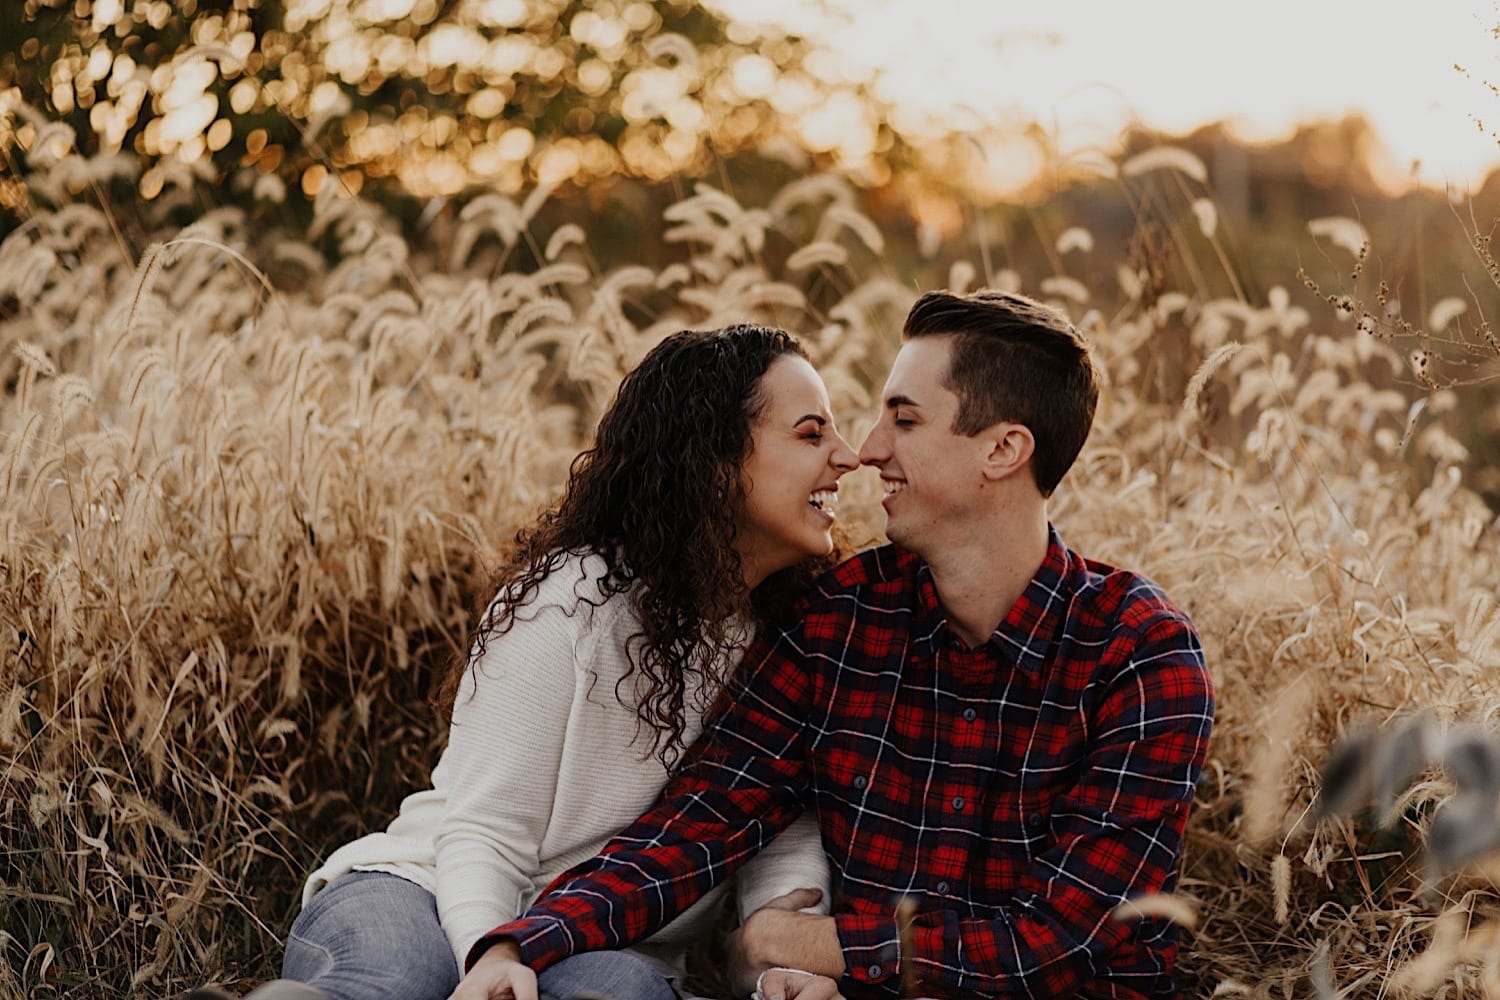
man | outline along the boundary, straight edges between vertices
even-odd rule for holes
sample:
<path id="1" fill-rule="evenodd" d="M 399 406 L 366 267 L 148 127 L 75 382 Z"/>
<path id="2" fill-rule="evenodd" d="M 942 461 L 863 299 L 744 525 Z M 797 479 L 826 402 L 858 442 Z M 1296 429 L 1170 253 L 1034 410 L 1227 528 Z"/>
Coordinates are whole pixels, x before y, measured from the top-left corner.
<path id="1" fill-rule="evenodd" d="M 803 621 L 751 648 L 719 714 L 656 805 L 593 860 L 564 875 L 523 918 L 492 930 L 470 953 L 471 972 L 454 997 L 535 998 L 534 971 L 579 952 L 622 946 L 652 931 L 742 864 L 807 807 L 815 809 L 835 878 L 831 917 L 767 908 L 751 916 L 734 942 L 744 990 L 758 973 L 763 994 L 846 997 L 1153 996 L 1174 994 L 1175 934 L 1165 921 L 1121 921 L 1111 911 L 1130 896 L 1172 890 L 1185 822 L 1212 727 L 1212 689 L 1190 620 L 1145 578 L 1084 559 L 1066 548 L 1047 518 L 1047 500 L 1079 452 L 1092 422 L 1099 390 L 1086 346 L 1063 316 L 1018 295 L 936 292 L 915 303 L 885 389 L 883 412 L 861 448 L 860 460 L 880 470 L 891 545 L 863 552 L 823 578 Z"/>

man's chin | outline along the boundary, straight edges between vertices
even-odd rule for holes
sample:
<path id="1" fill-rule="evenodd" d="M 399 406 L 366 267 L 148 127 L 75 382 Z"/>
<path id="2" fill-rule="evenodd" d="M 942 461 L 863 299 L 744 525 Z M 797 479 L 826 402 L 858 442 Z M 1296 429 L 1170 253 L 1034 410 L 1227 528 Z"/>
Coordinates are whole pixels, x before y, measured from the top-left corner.
<path id="1" fill-rule="evenodd" d="M 925 549 L 931 547 L 934 539 L 931 531 L 913 530 L 911 524 L 888 516 L 885 536 L 890 542 L 927 559 Z"/>

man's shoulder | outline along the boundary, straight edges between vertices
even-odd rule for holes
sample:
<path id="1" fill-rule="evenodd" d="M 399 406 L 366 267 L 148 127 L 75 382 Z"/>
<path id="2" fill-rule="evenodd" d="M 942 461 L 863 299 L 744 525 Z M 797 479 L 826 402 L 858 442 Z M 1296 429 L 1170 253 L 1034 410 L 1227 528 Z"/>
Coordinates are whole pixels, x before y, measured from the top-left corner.
<path id="1" fill-rule="evenodd" d="M 865 549 L 822 575 L 814 588 L 809 610 L 814 610 L 829 601 L 837 602 L 852 595 L 873 592 L 894 595 L 899 595 L 912 589 L 921 560 L 914 553 L 891 544 Z"/>
<path id="2" fill-rule="evenodd" d="M 865 549 L 822 574 L 804 598 L 795 618 L 761 634 L 761 641 L 766 649 L 779 648 L 783 655 L 805 664 L 812 658 L 843 659 L 851 649 L 864 649 L 873 641 L 888 641 L 901 626 L 912 606 L 919 572 L 924 564 L 917 555 L 890 544 Z"/>
<path id="3" fill-rule="evenodd" d="M 853 619 L 874 615 L 881 617 L 910 607 L 921 562 L 919 556 L 893 545 L 888 544 L 865 549 L 822 574 L 801 602 L 795 620 L 784 624 L 774 633 L 791 639 L 800 645 L 802 640 L 820 636 L 824 638 L 848 634 L 843 625 Z"/>
<path id="4" fill-rule="evenodd" d="M 1070 611 L 1070 630 L 1075 640 L 1096 645 L 1107 652 L 1093 661 L 1113 677 L 1131 676 L 1136 684 L 1145 670 L 1153 679 L 1156 693 L 1151 700 L 1160 706 L 1189 706 L 1191 710 L 1212 712 L 1213 686 L 1201 640 L 1189 615 L 1155 581 L 1141 573 L 1078 556 L 1074 576 L 1077 587 Z M 1169 691 L 1172 697 L 1164 701 L 1159 695 Z"/>
<path id="5" fill-rule="evenodd" d="M 1139 572 L 1075 554 L 1078 570 L 1075 579 L 1074 611 L 1110 622 L 1116 627 L 1142 632 L 1168 624 L 1197 635 L 1190 617 L 1154 580 Z"/>

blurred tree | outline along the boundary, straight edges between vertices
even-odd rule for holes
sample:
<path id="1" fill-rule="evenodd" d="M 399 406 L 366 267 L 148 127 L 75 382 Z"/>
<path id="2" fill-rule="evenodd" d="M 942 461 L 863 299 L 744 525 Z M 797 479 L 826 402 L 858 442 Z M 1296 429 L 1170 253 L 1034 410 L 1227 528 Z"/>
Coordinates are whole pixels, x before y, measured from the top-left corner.
<path id="1" fill-rule="evenodd" d="M 803 66 L 809 47 L 800 39 L 733 24 L 691 0 L 167 0 L 28 0 L 0 5 L 0 151 L 9 168 L 0 204 L 16 217 L 26 215 L 28 166 L 39 141 L 64 142 L 48 123 L 66 122 L 85 158 L 126 152 L 118 171 L 79 172 L 75 184 L 130 174 L 139 197 L 149 201 L 188 169 L 266 201 L 316 192 L 332 174 L 350 191 L 389 181 L 420 199 L 480 186 L 512 193 L 526 185 L 622 175 L 654 180 L 706 172 L 719 160 L 751 147 L 805 149 L 798 116 L 839 96 L 854 101 L 841 127 L 860 131 L 861 146 L 890 148 L 890 137 L 860 84 L 815 79 Z"/>

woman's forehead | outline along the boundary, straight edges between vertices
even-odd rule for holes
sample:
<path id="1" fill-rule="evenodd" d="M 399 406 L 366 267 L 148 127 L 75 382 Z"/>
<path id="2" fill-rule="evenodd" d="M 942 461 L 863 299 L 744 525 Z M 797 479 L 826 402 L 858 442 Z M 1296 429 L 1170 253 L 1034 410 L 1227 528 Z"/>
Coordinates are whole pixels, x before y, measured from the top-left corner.
<path id="1" fill-rule="evenodd" d="M 826 388 L 820 376 L 807 360 L 797 355 L 787 354 L 776 359 L 762 378 L 762 388 L 770 408 L 778 410 L 797 410 L 825 415 L 828 408 L 828 398 Z"/>

